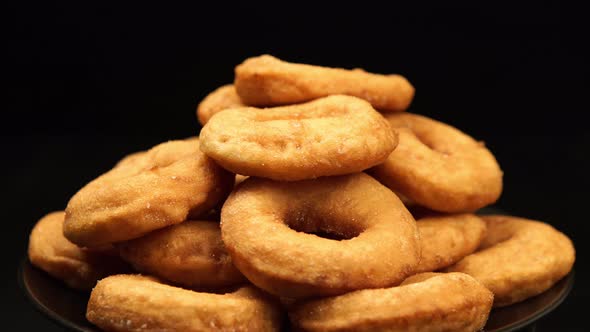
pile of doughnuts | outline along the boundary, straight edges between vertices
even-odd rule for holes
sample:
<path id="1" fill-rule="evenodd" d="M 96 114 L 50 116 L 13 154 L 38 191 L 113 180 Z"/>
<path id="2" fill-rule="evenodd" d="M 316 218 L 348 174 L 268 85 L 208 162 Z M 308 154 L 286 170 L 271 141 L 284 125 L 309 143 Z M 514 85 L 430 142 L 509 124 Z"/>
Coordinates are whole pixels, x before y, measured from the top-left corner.
<path id="1" fill-rule="evenodd" d="M 85 317 L 92 323 L 107 331 L 274 331 L 289 329 L 308 331 L 476 331 L 483 329 L 492 307 L 507 306 L 544 292 L 570 272 L 576 256 L 570 239 L 546 223 L 504 215 L 479 215 L 474 212 L 497 201 L 502 191 L 502 172 L 493 154 L 480 142 L 452 126 L 406 111 L 414 97 L 414 87 L 403 77 L 285 62 L 268 55 L 250 58 L 235 68 L 235 83 L 215 90 L 198 105 L 197 118 L 203 126 L 199 137 L 166 142 L 144 151 L 131 154 L 77 192 L 62 211 L 48 214 L 39 221 L 30 234 L 29 255 L 31 263 L 73 288 L 91 292 Z"/>

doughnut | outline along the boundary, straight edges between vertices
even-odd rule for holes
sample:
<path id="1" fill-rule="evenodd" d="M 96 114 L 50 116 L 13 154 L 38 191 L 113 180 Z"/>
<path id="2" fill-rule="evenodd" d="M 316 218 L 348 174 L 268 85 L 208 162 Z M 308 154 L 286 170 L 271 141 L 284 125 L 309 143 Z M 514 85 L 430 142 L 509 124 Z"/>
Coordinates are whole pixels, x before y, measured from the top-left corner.
<path id="1" fill-rule="evenodd" d="M 71 198 L 67 206 L 63 232 L 66 238 L 77 245 L 91 247 L 138 238 L 151 231 L 181 222 L 206 212 L 226 197 L 233 186 L 234 175 L 221 168 L 199 150 L 199 142 L 194 139 L 180 141 L 172 141 L 158 145 L 146 152 L 135 155 L 120 163 L 111 170 L 86 185 Z"/>
<path id="2" fill-rule="evenodd" d="M 66 239 L 63 235 L 62 230 L 65 215 L 63 211 L 48 213 L 36 223 L 30 234 L 28 252 L 29 259 L 32 264 L 56 278 L 61 280 L 69 287 L 80 290 L 90 290 L 98 280 L 106 276 L 130 271 L 130 267 L 117 256 L 112 247 L 95 250 L 80 248 Z"/>
<path id="3" fill-rule="evenodd" d="M 275 295 L 292 298 L 340 294 L 358 289 L 386 287 L 398 284 L 414 272 L 420 257 L 419 239 L 415 221 L 394 193 L 363 172 L 349 175 L 294 182 L 278 182 L 261 178 L 248 178 L 235 189 L 224 204 L 221 215 L 222 239 L 237 268 L 255 285 Z"/>
<path id="4" fill-rule="evenodd" d="M 309 179 L 324 176 L 340 175 L 358 172 L 381 163 L 386 160 L 397 144 L 397 139 L 386 120 L 365 101 L 354 97 L 346 96 L 330 96 L 303 104 L 265 109 L 259 109 L 250 107 L 231 109 L 219 113 L 204 126 L 201 132 L 201 150 L 225 168 L 238 174 L 290 181 Z"/>
<path id="5" fill-rule="evenodd" d="M 222 242 L 219 222 L 203 221 L 185 221 L 185 222 L 154 231 L 140 238 L 119 243 L 117 247 L 122 258 L 133 265 L 137 271 L 153 275 L 180 285 L 192 288 L 216 288 L 225 287 L 245 282 L 246 280 L 243 276 L 234 266 Z"/>
<path id="6" fill-rule="evenodd" d="M 202 125 L 205 125 L 213 115 L 225 109 L 245 106 L 238 95 L 233 84 L 229 84 L 220 87 L 212 92 L 203 99 L 197 108 L 197 118 Z"/>
<path id="7" fill-rule="evenodd" d="M 428 217 L 416 220 L 420 236 L 422 252 L 420 262 L 415 273 L 435 271 L 453 264 L 475 251 L 485 236 L 486 228 L 485 222 L 480 218 L 472 214 L 460 214 L 456 215 L 447 215 Z"/>
<path id="8" fill-rule="evenodd" d="M 487 226 L 487 234 L 477 252 L 468 256 L 446 270 L 453 272 L 462 272 L 470 275 L 481 282 L 494 293 L 495 297 L 494 307 L 500 307 L 519 302 L 543 292 L 548 289 L 569 273 L 573 266 L 575 258 L 575 251 L 572 243 L 569 238 L 549 225 L 542 222 L 504 215 L 482 216 Z"/>
<path id="9" fill-rule="evenodd" d="M 138 275 L 116 275 L 100 280 L 92 292 L 87 307 L 86 316 L 89 321 L 102 329 L 110 331 L 188 331 L 279 331 L 282 318 L 279 305 L 267 295 L 251 286 L 245 286 L 231 293 L 220 294 L 197 292 L 163 284 L 155 278 Z"/>
<path id="10" fill-rule="evenodd" d="M 301 331 L 407 331 L 460 331 L 471 332 L 481 330 L 485 324 L 492 306 L 493 294 L 476 280 L 468 275 L 460 273 L 426 273 L 411 277 L 400 286 L 389 288 L 360 290 L 334 297 L 318 299 L 300 303 L 290 308 L 289 315 L 292 324 Z"/>
<path id="11" fill-rule="evenodd" d="M 235 68 L 235 88 L 242 101 L 248 105 L 257 106 L 273 106 L 305 102 L 330 95 L 340 94 L 353 96 L 364 99 L 371 103 L 377 110 L 385 112 L 397 112 L 407 110 L 414 96 L 415 89 L 402 75 L 385 75 L 369 73 L 361 69 L 348 70 L 285 62 L 269 55 L 263 55 L 247 59 Z"/>
<path id="12" fill-rule="evenodd" d="M 399 136 L 399 144 L 386 161 L 372 169 L 370 173 L 390 189 L 400 193 L 416 203 L 436 211 L 452 213 L 473 211 L 497 201 L 502 191 L 502 172 L 495 158 L 484 145 L 453 127 L 420 115 L 406 113 L 388 114 L 386 118 Z"/>

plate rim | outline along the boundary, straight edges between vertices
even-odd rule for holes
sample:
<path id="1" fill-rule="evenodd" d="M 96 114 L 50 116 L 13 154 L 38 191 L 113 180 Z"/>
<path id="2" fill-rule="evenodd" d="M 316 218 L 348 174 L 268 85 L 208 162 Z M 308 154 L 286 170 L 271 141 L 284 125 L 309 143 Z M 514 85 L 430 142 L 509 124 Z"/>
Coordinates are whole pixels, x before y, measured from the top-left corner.
<path id="1" fill-rule="evenodd" d="M 55 324 L 59 327 L 64 327 L 73 331 L 84 332 L 94 332 L 91 330 L 80 326 L 62 317 L 50 308 L 46 306 L 36 298 L 26 285 L 24 278 L 24 271 L 28 264 L 33 269 L 38 270 L 46 275 L 46 277 L 53 278 L 44 271 L 39 269 L 30 262 L 27 255 L 21 260 L 17 272 L 17 281 L 21 290 L 24 294 L 28 301 L 39 312 L 47 319 Z M 533 324 L 540 318 L 551 312 L 564 302 L 571 292 L 575 282 L 575 269 L 573 266 L 569 273 L 552 286 L 552 287 L 559 282 L 565 280 L 565 289 L 557 299 L 544 309 L 532 314 L 525 319 L 507 325 L 496 331 L 507 332 L 514 332 Z M 486 332 L 485 326 L 482 332 Z M 493 313 L 494 308 L 491 309 Z M 64 285 L 62 287 L 68 287 Z M 541 293 L 535 296 L 543 294 Z"/>
<path id="2" fill-rule="evenodd" d="M 570 294 L 573 288 L 575 281 L 575 270 L 573 266 L 567 275 L 563 277 L 554 284 L 553 284 L 551 288 L 544 290 L 546 291 L 550 290 L 554 286 L 561 281 L 565 280 L 565 286 L 564 290 L 557 299 L 544 309 L 539 311 L 532 314 L 524 320 L 515 322 L 507 326 L 500 331 L 505 332 L 514 332 L 533 324 L 539 319 L 549 313 L 553 311 L 562 304 L 565 300 Z M 544 293 L 543 291 L 542 293 L 538 294 L 531 298 L 538 296 Z M 483 332 L 486 332 L 485 326 Z"/>
<path id="3" fill-rule="evenodd" d="M 84 332 L 91 332 L 91 331 L 83 328 L 72 322 L 63 318 L 50 308 L 46 306 L 36 298 L 26 285 L 24 281 L 24 271 L 27 264 L 29 264 L 32 268 L 39 269 L 31 263 L 27 255 L 26 254 L 19 264 L 17 275 L 18 283 L 21 290 L 24 294 L 28 301 L 39 312 L 47 319 L 59 327 L 64 327 L 73 331 Z M 44 271 L 40 270 L 44 272 L 48 277 L 52 277 Z"/>

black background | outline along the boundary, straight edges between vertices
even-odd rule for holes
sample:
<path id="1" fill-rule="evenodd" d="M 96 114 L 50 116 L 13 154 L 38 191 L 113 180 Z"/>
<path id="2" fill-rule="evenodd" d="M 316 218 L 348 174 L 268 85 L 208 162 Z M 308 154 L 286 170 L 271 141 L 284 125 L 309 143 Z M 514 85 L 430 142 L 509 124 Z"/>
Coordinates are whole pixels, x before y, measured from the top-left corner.
<path id="1" fill-rule="evenodd" d="M 9 326 L 24 330 L 57 328 L 36 313 L 21 294 L 15 279 L 16 269 L 25 252 L 29 228 L 46 212 L 63 209 L 71 195 L 87 182 L 111 167 L 118 159 L 130 152 L 146 149 L 165 140 L 196 135 L 199 130 L 194 111 L 198 102 L 211 90 L 233 80 L 233 67 L 248 57 L 268 53 L 289 61 L 348 68 L 361 67 L 372 72 L 405 74 L 418 90 L 410 110 L 447 122 L 486 142 L 505 171 L 505 190 L 497 206 L 514 214 L 549 222 L 573 238 L 577 251 L 577 280 L 573 293 L 556 312 L 541 320 L 537 331 L 582 330 L 584 306 L 589 299 L 588 270 L 585 266 L 588 243 L 587 199 L 590 182 L 590 137 L 586 120 L 590 82 L 587 23 L 582 8 L 567 8 L 548 2 L 502 6 L 494 2 L 467 5 L 407 6 L 392 5 L 385 7 L 363 1 L 352 4 L 229 3 L 183 6 L 91 4 L 84 2 L 66 4 L 24 3 L 8 8 L 8 38 L 3 41 L 6 68 L 2 76 L 9 100 L 2 112 L 2 167 L 4 226 L 2 252 L 6 253 L 2 301 L 10 305 Z"/>

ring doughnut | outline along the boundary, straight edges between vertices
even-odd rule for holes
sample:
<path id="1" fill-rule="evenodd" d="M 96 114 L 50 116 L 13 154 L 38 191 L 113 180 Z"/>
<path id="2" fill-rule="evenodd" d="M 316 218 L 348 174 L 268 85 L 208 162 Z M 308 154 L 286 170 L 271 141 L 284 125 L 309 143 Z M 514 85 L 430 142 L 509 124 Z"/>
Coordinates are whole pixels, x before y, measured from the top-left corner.
<path id="1" fill-rule="evenodd" d="M 121 162 L 111 170 L 89 183 L 73 196 L 67 205 L 64 226 L 64 235 L 72 242 L 78 245 L 91 247 L 128 240 L 139 237 L 153 230 L 176 224 L 208 211 L 226 196 L 232 188 L 234 175 L 222 169 L 200 151 L 198 141 L 194 139 L 180 141 L 172 141 L 161 144 L 144 153 L 135 154 Z"/>
<path id="2" fill-rule="evenodd" d="M 482 217 L 487 225 L 487 234 L 478 251 L 468 256 L 446 270 L 450 271 L 467 273 L 481 282 L 495 294 L 494 307 L 506 306 L 521 301 L 538 294 L 548 289 L 569 273 L 572 268 L 575 258 L 575 252 L 572 242 L 567 236 L 545 223 L 511 216 L 494 215 Z"/>
<path id="3" fill-rule="evenodd" d="M 414 96 L 415 89 L 402 75 L 385 75 L 369 73 L 361 69 L 350 70 L 284 62 L 270 55 L 263 55 L 257 57 L 249 58 L 235 68 L 235 88 L 242 101 L 248 105 L 257 106 L 274 106 L 304 102 L 331 95 L 340 94 L 354 96 L 366 100 L 372 104 L 375 109 L 386 112 L 395 112 L 407 110 Z"/>
<path id="4" fill-rule="evenodd" d="M 221 111 L 230 108 L 242 107 L 245 106 L 242 102 L 236 91 L 234 84 L 229 84 L 220 87 L 212 92 L 203 99 L 197 108 L 197 117 L 201 125 L 205 125 L 212 116 Z"/>
<path id="5" fill-rule="evenodd" d="M 31 232 L 29 240 L 28 253 L 29 259 L 33 265 L 45 271 L 54 277 L 63 281 L 71 288 L 82 290 L 90 290 L 98 280 L 106 276 L 130 271 L 130 267 L 118 257 L 112 248 L 100 249 L 88 249 L 80 248 L 66 239 L 63 235 L 62 230 L 65 215 L 63 211 L 49 213 L 39 220 Z"/>
<path id="6" fill-rule="evenodd" d="M 365 101 L 354 97 L 346 96 L 330 96 L 304 104 L 264 109 L 248 108 L 231 109 L 217 114 L 201 130 L 201 150 L 225 168 L 235 173 L 244 175 L 291 181 L 358 172 L 381 163 L 386 160 L 397 144 L 397 138 L 390 128 L 386 120 Z"/>
<path id="7" fill-rule="evenodd" d="M 412 274 L 419 261 L 420 251 L 418 234 L 414 219 L 392 192 L 363 172 L 350 175 L 287 183 L 258 178 L 248 178 L 234 190 L 223 206 L 221 217 L 222 238 L 237 268 L 255 285 L 275 295 L 293 298 L 301 298 L 319 295 L 335 295 L 358 289 L 385 287 L 396 285 Z M 366 257 L 380 257 L 373 261 Z"/>
<path id="8" fill-rule="evenodd" d="M 481 330 L 485 324 L 492 306 L 493 294 L 476 280 L 468 275 L 460 273 L 424 273 L 408 278 L 401 286 L 389 288 L 361 290 L 338 296 L 304 302 L 290 308 L 289 315 L 292 324 L 304 331 L 456 331 L 472 332 Z"/>
<path id="9" fill-rule="evenodd" d="M 222 242 L 219 223 L 208 221 L 186 221 L 179 224 L 156 230 L 140 238 L 121 243 L 117 245 L 122 258 L 133 265 L 137 271 L 156 276 L 174 283 L 192 288 L 217 288 L 230 286 L 245 282 L 245 278 L 234 266 Z"/>
<path id="10" fill-rule="evenodd" d="M 469 136 L 448 125 L 416 114 L 399 113 L 387 115 L 386 118 L 399 136 L 399 144 L 386 161 L 371 170 L 371 174 L 391 189 L 402 194 L 418 204 L 437 211 L 453 213 L 474 211 L 498 200 L 502 190 L 502 172 L 496 160 L 489 150 Z"/>
<path id="11" fill-rule="evenodd" d="M 270 297 L 251 286 L 245 286 L 232 293 L 221 294 L 197 292 L 163 284 L 154 278 L 137 275 L 116 275 L 100 280 L 92 292 L 88 303 L 86 316 L 89 321 L 102 329 L 110 331 L 234 331 L 279 331 L 282 315 L 278 305 Z"/>
<path id="12" fill-rule="evenodd" d="M 420 235 L 422 253 L 420 262 L 415 273 L 435 271 L 453 264 L 475 251 L 485 236 L 486 228 L 485 222 L 480 218 L 472 214 L 461 214 L 457 215 L 447 215 L 427 217 L 416 221 Z"/>

